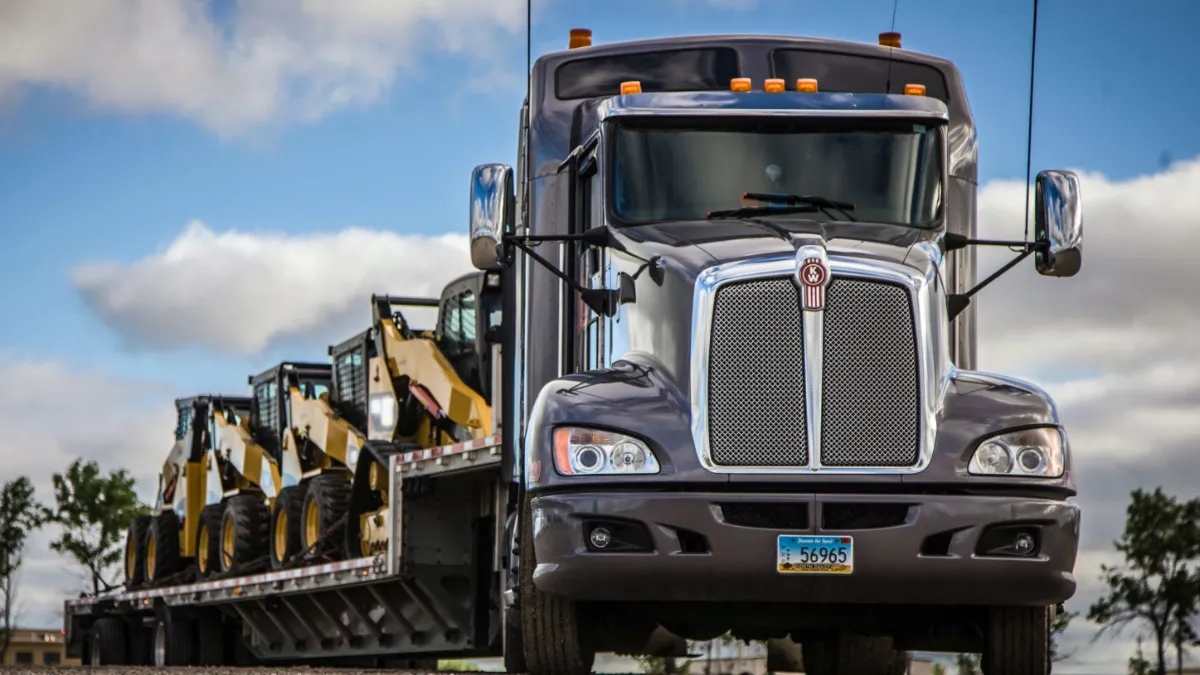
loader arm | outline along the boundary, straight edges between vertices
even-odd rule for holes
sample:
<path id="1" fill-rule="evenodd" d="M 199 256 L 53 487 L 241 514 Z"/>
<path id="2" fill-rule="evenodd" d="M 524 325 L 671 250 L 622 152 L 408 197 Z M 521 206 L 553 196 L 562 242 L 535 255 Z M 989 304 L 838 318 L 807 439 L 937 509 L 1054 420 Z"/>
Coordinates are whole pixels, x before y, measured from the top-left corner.
<path id="1" fill-rule="evenodd" d="M 289 401 L 292 425 L 297 433 L 297 441 L 305 439 L 312 443 L 327 457 L 351 468 L 366 437 L 344 418 L 337 414 L 324 397 L 312 399 L 305 397 L 298 387 L 292 386 L 289 390 Z"/>
<path id="2" fill-rule="evenodd" d="M 224 412 L 215 412 L 213 416 L 216 428 L 216 437 L 213 441 L 213 451 L 232 465 L 245 485 L 240 487 L 254 486 L 259 488 L 268 499 L 274 498 L 278 493 L 281 483 L 280 469 L 268 451 L 253 440 L 246 420 L 239 424 L 233 424 L 227 421 Z"/>
<path id="3" fill-rule="evenodd" d="M 435 419 L 444 417 L 468 431 L 472 439 L 487 437 L 493 433 L 491 408 L 482 395 L 465 384 L 433 340 L 423 338 L 407 339 L 402 335 L 393 321 L 386 320 L 379 322 L 385 359 L 393 379 L 407 376 L 410 390 Z"/>

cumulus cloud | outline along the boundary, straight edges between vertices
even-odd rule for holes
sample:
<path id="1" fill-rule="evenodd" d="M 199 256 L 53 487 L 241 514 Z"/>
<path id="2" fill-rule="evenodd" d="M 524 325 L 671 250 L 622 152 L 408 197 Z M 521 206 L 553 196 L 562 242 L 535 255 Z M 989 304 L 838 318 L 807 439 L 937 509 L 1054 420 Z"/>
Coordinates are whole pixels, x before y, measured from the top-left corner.
<path id="1" fill-rule="evenodd" d="M 140 498 L 151 503 L 159 469 L 173 441 L 174 415 L 172 401 L 177 392 L 159 382 L 124 380 L 98 370 L 74 370 L 59 362 L 0 353 L 0 414 L 4 443 L 2 481 L 20 475 L 28 476 L 35 486 L 35 498 L 49 506 L 53 506 L 52 473 L 64 471 L 75 458 L 97 462 L 103 471 L 125 468 L 135 477 Z M 60 625 L 62 601 L 85 588 L 83 569 L 67 557 L 51 551 L 48 544 L 59 534 L 56 527 L 48 526 L 33 534 L 26 543 L 19 581 L 20 625 L 52 628 Z"/>
<path id="2" fill-rule="evenodd" d="M 218 18 L 212 0 L 90 0 L 84 3 L 37 0 L 7 0 L 0 4 L 0 102 L 12 102 L 21 85 L 45 85 L 79 94 L 97 108 L 129 113 L 166 112 L 189 118 L 222 135 L 234 135 L 270 121 L 311 121 L 343 108 L 371 103 L 425 53 L 434 52 L 472 58 L 483 67 L 497 70 L 472 83 L 521 80 L 504 71 L 505 47 L 518 61 L 516 43 L 505 40 L 525 35 L 526 0 L 408 0 L 389 2 L 366 0 L 234 0 Z M 533 0 L 535 18 L 554 0 Z M 703 0 L 723 7 L 742 0 Z"/>
<path id="3" fill-rule="evenodd" d="M 1081 173 L 1085 228 L 1083 269 L 1075 278 L 1041 278 L 1028 260 L 978 294 L 980 368 L 1018 374 L 1040 382 L 1057 401 L 1072 442 L 1083 513 L 1082 554 L 1075 570 L 1081 587 L 1067 608 L 1083 613 L 1104 590 L 1098 581 L 1099 563 L 1111 554 L 1112 541 L 1121 535 L 1130 490 L 1158 486 L 1185 499 L 1195 496 L 1200 473 L 1200 412 L 1200 298 L 1194 294 L 1200 275 L 1189 253 L 1200 245 L 1200 160 L 1180 163 L 1161 173 L 1116 182 L 1098 174 Z M 1023 228 L 1024 182 L 998 182 L 982 188 L 979 200 L 981 237 L 1019 239 Z M 1068 650 L 1076 649 L 1080 669 L 1062 668 L 1062 672 L 1122 672 L 1137 631 L 1089 644 L 1097 628 L 1079 618 L 1067 636 Z M 1003 249 L 980 249 L 980 278 L 1002 265 L 1011 253 Z"/>
<path id="4" fill-rule="evenodd" d="M 471 269 L 467 236 L 454 233 L 431 237 L 352 229 L 332 233 L 296 236 L 229 231 L 215 232 L 200 222 L 191 222 L 168 248 L 130 264 L 111 262 L 86 264 L 75 271 L 75 282 L 90 307 L 134 347 L 204 347 L 244 355 L 256 355 L 277 341 L 293 338 L 340 340 L 368 327 L 370 313 L 369 298 L 374 293 L 437 297 L 446 283 Z M 403 310 L 415 327 L 432 327 L 428 310 Z"/>

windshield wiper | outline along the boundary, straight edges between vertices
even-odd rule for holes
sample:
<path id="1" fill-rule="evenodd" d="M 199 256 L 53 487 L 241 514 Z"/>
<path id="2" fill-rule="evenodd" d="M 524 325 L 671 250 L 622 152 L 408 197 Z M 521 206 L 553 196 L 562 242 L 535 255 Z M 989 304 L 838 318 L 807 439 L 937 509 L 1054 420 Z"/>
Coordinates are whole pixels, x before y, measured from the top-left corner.
<path id="1" fill-rule="evenodd" d="M 852 203 L 836 201 L 818 195 L 798 195 L 782 193 L 758 193 L 748 192 L 743 195 L 743 199 L 751 199 L 772 204 L 780 204 L 790 206 L 798 206 L 802 204 L 819 209 L 831 216 L 830 211 L 835 210 L 839 212 L 851 221 L 858 221 L 849 212 L 855 210 L 855 205 Z"/>
<path id="2" fill-rule="evenodd" d="M 814 213 L 819 209 L 815 206 L 810 204 L 803 205 L 764 205 L 745 207 L 734 209 L 712 211 L 707 214 L 708 219 L 739 218 L 766 215 L 779 215 L 801 213 Z"/>

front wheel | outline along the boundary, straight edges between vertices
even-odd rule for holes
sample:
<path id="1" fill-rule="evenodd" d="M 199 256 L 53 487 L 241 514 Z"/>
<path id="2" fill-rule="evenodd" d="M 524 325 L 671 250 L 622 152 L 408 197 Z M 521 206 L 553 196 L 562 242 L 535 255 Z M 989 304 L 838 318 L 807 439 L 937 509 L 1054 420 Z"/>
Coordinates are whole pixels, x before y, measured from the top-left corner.
<path id="1" fill-rule="evenodd" d="M 520 578 L 522 633 L 528 675 L 585 675 L 590 673 L 595 659 L 595 649 L 585 644 L 579 624 L 579 615 L 574 602 L 538 590 L 533 583 L 533 571 L 536 566 L 532 528 L 532 503 L 527 500 L 522 514 L 520 528 Z"/>
<path id="2" fill-rule="evenodd" d="M 988 613 L 987 635 L 981 664 L 984 675 L 1047 675 L 1051 668 L 1050 649 L 1051 607 L 991 607 Z"/>

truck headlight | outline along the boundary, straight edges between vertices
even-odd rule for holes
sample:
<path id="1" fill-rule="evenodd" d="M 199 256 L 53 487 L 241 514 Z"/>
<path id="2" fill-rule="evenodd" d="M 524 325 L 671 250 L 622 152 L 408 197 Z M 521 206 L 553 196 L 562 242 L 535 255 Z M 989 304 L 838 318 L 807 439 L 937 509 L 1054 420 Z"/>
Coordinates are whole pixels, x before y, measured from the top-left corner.
<path id="1" fill-rule="evenodd" d="M 1043 427 L 999 434 L 984 440 L 974 452 L 968 465 L 968 473 L 974 475 L 1003 475 L 1010 476 L 1056 478 L 1062 476 L 1064 468 L 1063 454 L 1064 450 L 1064 435 L 1059 428 Z"/>
<path id="2" fill-rule="evenodd" d="M 554 431 L 554 455 L 555 467 L 560 474 L 569 476 L 580 475 L 655 474 L 661 470 L 655 456 L 646 444 L 635 438 L 614 432 L 576 427 L 561 427 Z"/>

